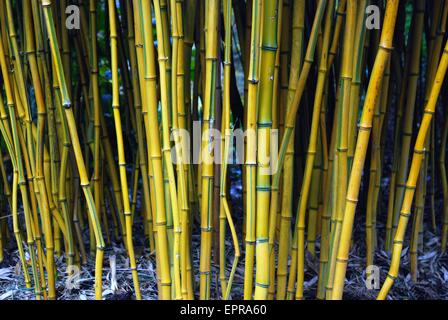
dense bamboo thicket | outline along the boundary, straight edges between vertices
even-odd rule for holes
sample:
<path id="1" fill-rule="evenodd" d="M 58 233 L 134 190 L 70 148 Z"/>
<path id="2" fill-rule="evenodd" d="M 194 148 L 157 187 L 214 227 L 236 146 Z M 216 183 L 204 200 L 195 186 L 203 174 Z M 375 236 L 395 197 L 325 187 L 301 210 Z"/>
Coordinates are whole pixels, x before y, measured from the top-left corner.
<path id="1" fill-rule="evenodd" d="M 448 66 L 447 20 L 448 0 L 42 0 L 0 0 L 0 142 L 1 160 L 0 261 L 17 257 L 21 267 L 20 278 L 36 299 L 58 299 L 58 288 L 65 277 L 56 271 L 62 263 L 71 277 L 80 267 L 93 274 L 95 299 L 103 299 L 105 268 L 111 247 L 121 247 L 128 260 L 127 269 L 135 299 L 145 298 L 141 289 L 148 280 L 141 277 L 138 261 L 145 256 L 153 259 L 158 299 L 343 299 L 354 247 L 361 251 L 365 271 L 356 276 L 371 279 L 379 251 L 388 259 L 377 280 L 382 286 L 374 291 L 379 299 L 387 299 L 400 272 L 400 259 L 408 257 L 412 282 L 419 282 L 419 257 L 425 253 L 429 233 L 436 238 L 438 257 L 445 254 L 448 238 L 448 179 L 445 160 L 448 135 L 447 91 L 444 81 Z"/>

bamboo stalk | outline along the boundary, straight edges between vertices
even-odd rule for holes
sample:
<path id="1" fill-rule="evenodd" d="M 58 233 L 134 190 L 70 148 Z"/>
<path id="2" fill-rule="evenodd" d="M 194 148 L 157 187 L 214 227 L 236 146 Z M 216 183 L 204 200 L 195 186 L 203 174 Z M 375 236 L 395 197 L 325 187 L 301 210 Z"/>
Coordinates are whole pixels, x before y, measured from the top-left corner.
<path id="1" fill-rule="evenodd" d="M 261 1 L 257 0 L 252 0 L 252 23 L 251 34 L 250 55 L 251 57 L 248 72 L 248 89 L 246 125 L 247 136 L 245 150 L 246 154 L 245 163 L 246 168 L 245 175 L 246 209 L 245 265 L 244 288 L 244 300 L 251 300 L 253 291 L 253 275 L 256 234 L 255 236 L 256 198 L 256 152 L 255 147 L 257 143 L 257 137 L 255 133 L 256 126 L 257 99 L 259 72 L 259 44 L 261 28 Z"/>
<path id="2" fill-rule="evenodd" d="M 113 95 L 112 102 L 112 107 L 114 116 L 117 142 L 119 168 L 120 170 L 120 177 L 122 188 L 122 192 L 124 208 L 124 212 L 127 235 L 126 240 L 135 292 L 137 300 L 141 300 L 141 296 L 137 270 L 136 269 L 135 255 L 132 237 L 132 224 L 131 211 L 129 199 L 125 157 L 124 152 L 125 152 L 123 142 L 120 108 L 119 93 L 118 64 L 117 39 L 117 30 L 115 8 L 114 0 L 109 0 L 108 3 L 109 13 L 110 33 L 111 49 L 112 91 Z"/>
<path id="3" fill-rule="evenodd" d="M 417 181 L 424 156 L 424 145 L 426 137 L 435 109 L 439 95 L 448 66 L 448 42 L 444 49 L 443 54 L 440 60 L 431 90 L 428 101 L 425 108 L 423 118 L 418 133 L 414 148 L 410 171 L 406 184 L 406 191 L 402 207 L 400 212 L 400 216 L 396 234 L 394 239 L 391 263 L 387 278 L 384 282 L 377 299 L 385 299 L 396 278 L 398 271 L 403 243 L 404 234 L 410 215 L 410 209 L 415 191 Z"/>
<path id="4" fill-rule="evenodd" d="M 374 107 L 378 95 L 378 91 L 390 53 L 394 31 L 399 1 L 393 0 L 387 0 L 383 29 L 381 33 L 381 38 L 378 52 L 376 56 L 375 62 L 368 88 L 359 130 L 358 134 L 356 150 L 354 156 L 353 166 L 350 175 L 344 213 L 344 218 L 342 224 L 341 237 L 339 245 L 337 249 L 337 256 L 332 299 L 341 299 L 342 295 L 346 269 L 353 222 L 359 190 L 361 175 L 367 150 L 367 143 L 370 136 Z"/>
<path id="5" fill-rule="evenodd" d="M 56 74 L 61 90 L 61 95 L 68 127 L 70 134 L 74 151 L 80 178 L 81 185 L 88 205 L 89 212 L 89 216 L 93 224 L 97 248 L 96 249 L 95 274 L 95 293 L 96 299 L 102 299 L 102 269 L 104 242 L 101 231 L 101 227 L 99 221 L 92 196 L 89 182 L 87 177 L 85 165 L 81 150 L 77 131 L 70 99 L 68 93 L 65 81 L 65 77 L 62 68 L 61 57 L 59 51 L 59 46 L 56 37 L 53 15 L 50 8 L 51 4 L 51 0 L 42 0 L 42 5 L 45 17 L 46 27 L 49 33 L 52 58 L 56 67 Z"/>

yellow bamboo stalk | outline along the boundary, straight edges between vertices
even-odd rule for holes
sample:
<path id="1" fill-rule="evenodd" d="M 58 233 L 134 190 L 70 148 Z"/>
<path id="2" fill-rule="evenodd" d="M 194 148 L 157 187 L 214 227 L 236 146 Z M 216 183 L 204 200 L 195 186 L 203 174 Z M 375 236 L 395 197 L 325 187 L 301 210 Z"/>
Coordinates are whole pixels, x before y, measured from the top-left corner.
<path id="1" fill-rule="evenodd" d="M 413 154 L 409 175 L 406 184 L 406 189 L 397 229 L 394 239 L 391 263 L 387 277 L 378 296 L 379 300 L 385 299 L 391 288 L 398 273 L 399 266 L 403 244 L 405 230 L 411 213 L 411 206 L 416 186 L 425 152 L 424 147 L 426 136 L 428 132 L 440 92 L 446 73 L 448 66 L 448 41 L 444 49 L 443 54 L 440 60 L 431 90 L 428 101 L 424 110 L 423 118 L 420 125 L 415 144 Z"/>
<path id="2" fill-rule="evenodd" d="M 96 299 L 102 299 L 102 266 L 104 251 L 104 242 L 101 231 L 101 228 L 95 207 L 91 191 L 77 131 L 73 111 L 71 108 L 71 102 L 69 98 L 64 76 L 58 42 L 56 38 L 56 34 L 53 16 L 51 10 L 51 0 L 42 0 L 42 5 L 45 17 L 46 28 L 49 34 L 51 53 L 55 66 L 56 75 L 61 89 L 61 93 L 65 114 L 78 169 L 81 183 L 87 203 L 89 211 L 89 216 L 93 223 L 97 248 L 96 252 L 95 273 L 95 293 Z"/>
<path id="3" fill-rule="evenodd" d="M 159 134 L 159 126 L 157 116 L 157 101 L 155 60 L 155 56 L 152 32 L 145 32 L 144 27 L 139 30 L 143 33 L 144 55 L 144 77 L 139 79 L 145 79 L 145 85 L 143 88 L 145 91 L 143 107 L 147 110 L 148 114 L 145 121 L 145 126 L 147 131 L 151 132 L 151 139 L 150 147 L 152 172 L 154 176 L 154 182 L 155 204 L 156 210 L 152 212 L 156 215 L 154 220 L 157 227 L 157 241 L 156 239 L 160 274 L 160 279 L 159 299 L 171 299 L 171 277 L 169 267 L 169 256 L 168 248 L 167 227 L 166 208 L 164 200 L 165 196 L 163 189 L 162 160 L 161 148 Z M 152 16 L 144 16 L 143 13 L 149 14 L 150 10 L 150 4 L 148 0 L 144 0 L 138 5 L 142 6 L 140 18 L 143 26 L 147 18 Z M 159 1 L 154 0 L 154 9 L 158 30 L 161 28 L 161 11 Z M 159 53 L 160 79 L 161 83 L 165 83 L 165 77 L 164 63 L 167 58 Z M 166 102 L 166 93 L 161 96 L 165 101 L 162 101 L 163 109 L 167 109 Z M 160 32 L 157 32 L 157 39 L 159 44 L 163 43 Z M 160 44 L 158 47 L 159 50 L 164 47 Z M 134 5 L 139 4 L 134 1 Z"/>
<path id="4" fill-rule="evenodd" d="M 270 189 L 270 176 L 274 165 L 270 150 L 272 121 L 272 101 L 275 59 L 277 48 L 277 37 L 278 17 L 277 13 L 278 1 L 273 0 L 263 3 L 262 26 L 262 35 L 260 57 L 260 66 L 259 101 L 257 127 L 257 156 L 256 191 L 256 278 L 254 300 L 266 300 L 269 286 L 269 225 Z"/>
<path id="5" fill-rule="evenodd" d="M 282 194 L 280 214 L 279 248 L 278 255 L 277 286 L 277 300 L 284 300 L 286 293 L 287 263 L 290 244 L 290 229 L 292 214 L 292 200 L 294 148 L 294 133 L 293 133 L 287 148 L 285 155 L 282 184 Z M 293 5 L 292 24 L 292 36 L 291 67 L 289 77 L 288 89 L 286 107 L 284 118 L 285 118 L 291 106 L 300 73 L 301 66 L 303 62 L 304 32 L 305 0 L 296 0 Z M 282 137 L 285 119 L 281 125 L 281 135 Z M 291 264 L 291 269 L 295 273 L 295 265 Z M 296 256 L 293 250 L 292 259 Z M 272 188 L 275 188 L 274 183 Z"/>
<path id="6" fill-rule="evenodd" d="M 205 85 L 204 92 L 205 96 L 203 108 L 203 116 L 201 148 L 201 185 L 202 192 L 201 201 L 201 228 L 200 271 L 200 299 L 204 300 L 210 299 L 210 290 L 211 270 L 210 266 L 211 258 L 212 232 L 212 220 L 213 204 L 211 201 L 212 197 L 213 179 L 213 157 L 214 159 L 213 149 L 210 143 L 212 138 L 211 129 L 213 128 L 215 101 L 214 91 L 216 86 L 217 50 L 218 41 L 217 36 L 219 4 L 219 0 L 208 0 L 206 3 L 207 8 L 206 41 L 206 52 Z"/>
<path id="7" fill-rule="evenodd" d="M 129 188 L 127 182 L 126 163 L 125 159 L 120 111 L 119 90 L 117 36 L 117 28 L 115 8 L 115 4 L 114 0 L 108 0 L 110 31 L 111 53 L 112 88 L 112 106 L 115 124 L 117 144 L 118 154 L 118 159 L 124 208 L 124 212 L 127 235 L 126 239 L 128 252 L 133 280 L 135 293 L 137 300 L 141 300 L 141 296 L 137 270 L 136 266 L 134 249 L 132 235 L 132 224 L 131 211 L 128 192 Z"/>
<path id="8" fill-rule="evenodd" d="M 374 106 L 378 97 L 379 84 L 380 84 L 390 55 L 399 1 L 397 0 L 388 0 L 386 6 L 383 28 L 378 51 L 370 79 L 358 134 L 356 151 L 354 157 L 353 166 L 350 175 L 344 213 L 344 219 L 342 224 L 341 237 L 339 245 L 337 249 L 337 256 L 332 299 L 341 299 L 342 295 L 351 237 L 354 216 L 356 207 L 363 167 L 367 150 L 367 146 L 371 131 Z"/>
<path id="9" fill-rule="evenodd" d="M 319 65 L 319 72 L 318 76 L 311 123 L 310 140 L 308 147 L 304 174 L 299 198 L 299 202 L 297 212 L 297 219 L 296 226 L 298 238 L 297 239 L 298 250 L 297 267 L 297 278 L 296 299 L 303 299 L 303 294 L 305 245 L 305 213 L 307 206 L 310 189 L 315 158 L 317 150 L 320 113 L 327 72 L 327 59 L 331 27 L 331 18 L 333 14 L 334 1 L 330 0 L 327 7 L 324 23 L 323 41 Z"/>
<path id="10" fill-rule="evenodd" d="M 255 247 L 255 229 L 256 199 L 256 148 L 256 116 L 257 104 L 259 56 L 259 43 L 261 28 L 261 1 L 257 0 L 252 0 L 252 22 L 251 27 L 250 58 L 248 73 L 248 89 L 246 125 L 247 136 L 245 150 L 245 167 L 246 171 L 245 176 L 246 206 L 245 219 L 246 223 L 245 250 L 244 296 L 244 300 L 252 300 Z"/>

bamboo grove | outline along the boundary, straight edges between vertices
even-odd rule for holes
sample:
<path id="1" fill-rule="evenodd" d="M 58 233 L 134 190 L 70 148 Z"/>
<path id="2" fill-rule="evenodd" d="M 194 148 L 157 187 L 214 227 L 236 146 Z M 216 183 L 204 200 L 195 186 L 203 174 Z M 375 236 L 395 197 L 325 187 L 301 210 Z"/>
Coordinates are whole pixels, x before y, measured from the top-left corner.
<path id="1" fill-rule="evenodd" d="M 400 274 L 400 259 L 409 254 L 412 281 L 419 280 L 419 256 L 424 253 L 427 232 L 437 235 L 439 255 L 446 253 L 448 237 L 448 180 L 445 155 L 448 136 L 447 88 L 444 80 L 448 66 L 448 0 L 24 0 L 0 0 L 0 142 L 1 160 L 0 261 L 17 253 L 24 283 L 37 299 L 57 299 L 61 276 L 55 264 L 63 263 L 70 275 L 74 266 L 88 268 L 94 277 L 95 299 L 103 299 L 104 266 L 111 244 L 122 247 L 130 262 L 124 272 L 131 274 L 134 299 L 143 299 L 138 261 L 148 251 L 154 258 L 158 299 L 342 299 L 353 247 L 361 247 L 367 277 L 379 251 L 385 251 L 389 260 L 381 276 L 381 289 L 376 292 L 378 300 L 387 298 Z M 317 276 L 316 289 L 309 290 L 310 272 Z M 235 144 L 236 130 L 244 132 L 239 149 Z M 144 239 L 144 252 L 136 250 L 135 242 Z M 311 271 L 309 259 L 317 265 Z"/>

